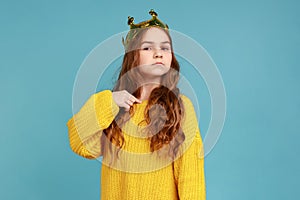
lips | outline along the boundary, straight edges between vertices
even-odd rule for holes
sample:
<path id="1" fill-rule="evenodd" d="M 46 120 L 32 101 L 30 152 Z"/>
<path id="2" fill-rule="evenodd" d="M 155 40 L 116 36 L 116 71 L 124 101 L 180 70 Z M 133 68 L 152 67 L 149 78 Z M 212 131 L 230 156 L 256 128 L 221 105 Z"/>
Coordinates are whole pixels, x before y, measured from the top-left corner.
<path id="1" fill-rule="evenodd" d="M 158 65 L 159 64 L 163 65 L 163 63 L 161 62 L 157 62 L 152 65 Z"/>

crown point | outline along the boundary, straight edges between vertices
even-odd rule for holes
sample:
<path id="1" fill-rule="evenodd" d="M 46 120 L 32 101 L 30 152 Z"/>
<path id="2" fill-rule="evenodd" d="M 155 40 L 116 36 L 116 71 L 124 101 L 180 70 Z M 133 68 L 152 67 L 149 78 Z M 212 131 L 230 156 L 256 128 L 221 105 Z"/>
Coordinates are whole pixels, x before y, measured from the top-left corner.
<path id="1" fill-rule="evenodd" d="M 133 24 L 134 20 L 134 18 L 129 16 L 128 17 L 128 25 L 129 25 Z"/>
<path id="2" fill-rule="evenodd" d="M 149 14 L 156 17 L 157 16 L 158 16 L 156 12 L 152 9 L 149 11 Z"/>

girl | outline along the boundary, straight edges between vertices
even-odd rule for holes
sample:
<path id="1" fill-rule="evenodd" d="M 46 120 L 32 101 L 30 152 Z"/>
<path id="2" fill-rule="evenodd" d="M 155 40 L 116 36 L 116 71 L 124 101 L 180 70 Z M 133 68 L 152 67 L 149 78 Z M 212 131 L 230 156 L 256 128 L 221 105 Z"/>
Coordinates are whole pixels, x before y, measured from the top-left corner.
<path id="1" fill-rule="evenodd" d="M 105 90 L 92 95 L 79 111 L 67 123 L 71 148 L 77 154 L 89 159 L 95 159 L 102 156 L 101 199 L 106 200 L 130 200 L 134 199 L 155 200 L 172 200 L 179 199 L 202 200 L 206 198 L 205 185 L 203 147 L 197 120 L 192 102 L 186 96 L 182 95 L 177 87 L 180 67 L 173 52 L 172 41 L 168 30 L 168 26 L 159 20 L 156 13 L 151 9 L 152 19 L 138 24 L 133 24 L 133 18 L 129 17 L 130 30 L 123 42 L 125 50 L 122 66 L 117 82 L 113 90 Z"/>

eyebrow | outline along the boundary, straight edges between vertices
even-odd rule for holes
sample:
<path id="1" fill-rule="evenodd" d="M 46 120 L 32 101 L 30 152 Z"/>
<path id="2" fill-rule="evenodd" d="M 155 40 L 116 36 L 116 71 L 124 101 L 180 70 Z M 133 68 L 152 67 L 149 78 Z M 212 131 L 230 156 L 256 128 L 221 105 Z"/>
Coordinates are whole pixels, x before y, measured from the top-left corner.
<path id="1" fill-rule="evenodd" d="M 154 44 L 156 42 L 150 41 L 143 41 L 141 44 L 147 43 Z M 168 41 L 163 41 L 165 42 L 161 42 L 161 44 L 170 44 L 170 42 Z"/>

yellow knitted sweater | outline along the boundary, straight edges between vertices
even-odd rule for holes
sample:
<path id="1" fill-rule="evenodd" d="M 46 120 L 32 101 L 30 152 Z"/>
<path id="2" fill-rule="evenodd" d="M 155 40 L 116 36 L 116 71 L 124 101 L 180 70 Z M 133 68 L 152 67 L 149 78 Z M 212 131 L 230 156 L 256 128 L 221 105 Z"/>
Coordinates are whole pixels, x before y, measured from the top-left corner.
<path id="1" fill-rule="evenodd" d="M 101 152 L 101 145 L 100 138 L 102 134 L 102 130 L 108 127 L 119 112 L 119 108 L 112 98 L 112 92 L 109 90 L 105 90 L 92 95 L 83 106 L 67 123 L 71 149 L 77 154 L 88 159 L 95 159 L 102 155 L 103 161 L 101 175 L 101 200 L 184 200 L 202 200 L 206 199 L 206 195 L 204 167 L 203 147 L 196 116 L 192 102 L 186 96 L 181 95 L 185 109 L 185 113 L 182 125 L 182 129 L 185 135 L 185 140 L 181 147 L 183 153 L 179 158 L 174 161 L 164 162 L 151 160 L 146 156 L 150 151 L 149 141 L 145 138 L 139 137 L 139 132 L 137 127 L 142 126 L 138 123 L 144 119 L 144 110 L 147 104 L 147 100 L 135 105 L 136 107 L 134 115 L 125 125 L 122 129 L 125 142 L 124 151 L 128 156 L 113 167 L 105 164 L 106 154 Z M 136 155 L 141 157 L 130 156 Z"/>

